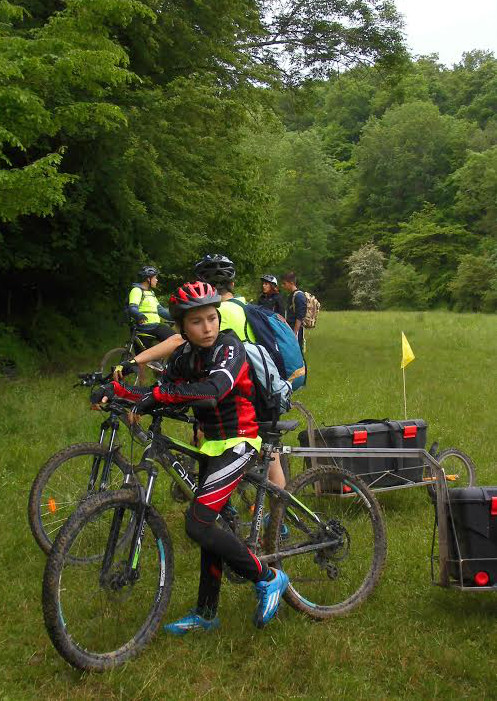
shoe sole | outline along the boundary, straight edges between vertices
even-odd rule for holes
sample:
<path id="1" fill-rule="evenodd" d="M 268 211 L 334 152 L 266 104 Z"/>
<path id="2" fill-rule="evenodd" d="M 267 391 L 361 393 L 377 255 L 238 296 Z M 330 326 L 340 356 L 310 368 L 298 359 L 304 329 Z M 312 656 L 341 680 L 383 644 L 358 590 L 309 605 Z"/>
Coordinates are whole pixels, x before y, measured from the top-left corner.
<path id="1" fill-rule="evenodd" d="M 203 632 L 207 633 L 216 630 L 221 626 L 218 625 L 209 627 L 209 628 L 200 627 L 196 628 L 182 629 L 174 630 L 164 625 L 163 628 L 164 632 L 169 635 L 169 634 L 181 637 L 191 632 Z"/>

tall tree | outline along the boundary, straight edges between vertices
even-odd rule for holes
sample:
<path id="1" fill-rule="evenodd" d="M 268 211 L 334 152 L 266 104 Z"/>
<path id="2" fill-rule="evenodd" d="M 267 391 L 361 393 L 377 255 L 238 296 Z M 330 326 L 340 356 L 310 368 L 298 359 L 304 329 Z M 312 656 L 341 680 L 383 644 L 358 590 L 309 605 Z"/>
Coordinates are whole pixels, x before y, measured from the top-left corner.
<path id="1" fill-rule="evenodd" d="M 481 234 L 492 236 L 493 240 L 497 240 L 497 145 L 481 153 L 471 153 L 466 162 L 452 177 L 457 189 L 455 200 L 455 211 L 467 224 L 469 228 Z"/>
<path id="2" fill-rule="evenodd" d="M 325 261 L 339 245 L 334 220 L 340 192 L 341 177 L 325 153 L 321 138 L 316 131 L 308 131 L 301 134 L 288 134 L 282 143 L 281 169 L 279 173 L 276 190 L 277 202 L 276 225 L 281 246 L 287 244 L 289 251 L 282 265 L 296 271 L 301 282 L 305 285 L 315 288 L 322 282 Z"/>
<path id="3" fill-rule="evenodd" d="M 407 222 L 401 224 L 399 233 L 395 235 L 392 245 L 392 253 L 404 261 L 411 264 L 426 277 L 429 294 L 429 299 L 431 303 L 443 302 L 448 303 L 451 299 L 449 284 L 456 271 L 462 256 L 470 252 L 477 243 L 476 237 L 472 235 L 460 224 L 441 221 L 441 217 L 433 205 L 426 205 L 421 211 L 413 214 Z"/>
<path id="4" fill-rule="evenodd" d="M 371 119 L 364 129 L 360 141 L 355 150 L 357 182 L 360 206 L 367 212 L 381 219 L 402 220 L 421 207 L 424 201 L 443 202 L 445 181 L 448 175 L 462 165 L 472 128 L 470 124 L 446 115 L 441 115 L 437 107 L 429 102 L 414 101 L 388 110 L 381 119 Z"/>

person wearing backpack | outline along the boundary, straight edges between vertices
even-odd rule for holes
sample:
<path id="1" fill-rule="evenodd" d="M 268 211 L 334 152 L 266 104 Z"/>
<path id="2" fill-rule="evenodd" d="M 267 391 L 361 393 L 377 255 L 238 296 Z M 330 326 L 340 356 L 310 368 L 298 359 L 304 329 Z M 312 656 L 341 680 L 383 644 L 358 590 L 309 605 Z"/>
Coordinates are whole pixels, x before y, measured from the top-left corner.
<path id="1" fill-rule="evenodd" d="M 307 310 L 307 300 L 304 292 L 298 289 L 296 276 L 294 272 L 289 272 L 282 276 L 282 283 L 284 288 L 289 294 L 286 311 L 286 318 L 287 322 L 293 330 L 302 350 L 304 347 L 304 327 L 303 323 Z"/>
<path id="2" fill-rule="evenodd" d="M 159 271 L 153 266 L 146 265 L 141 268 L 138 273 L 139 282 L 134 283 L 128 297 L 128 312 L 130 317 L 139 327 L 139 332 L 156 338 L 161 342 L 175 334 L 168 324 L 161 323 L 161 319 L 171 320 L 168 310 L 161 305 L 155 294 L 155 289 L 158 283 L 158 279 Z"/>
<path id="3" fill-rule="evenodd" d="M 260 277 L 262 284 L 262 292 L 257 302 L 257 305 L 268 309 L 273 312 L 277 313 L 284 317 L 285 315 L 285 307 L 283 299 L 279 293 L 277 278 L 270 274 L 265 274 Z"/>
<path id="4" fill-rule="evenodd" d="M 170 298 L 169 307 L 185 341 L 172 355 L 160 383 L 153 387 L 131 387 L 115 381 L 92 393 L 92 403 L 104 403 L 116 395 L 136 401 L 135 412 L 144 415 L 161 405 L 191 406 L 205 436 L 200 449 L 206 459 L 200 462 L 198 488 L 194 500 L 186 512 L 185 526 L 187 534 L 202 547 L 197 607 L 180 619 L 163 627 L 168 634 L 181 635 L 191 631 L 212 631 L 221 625 L 217 613 L 224 561 L 239 575 L 254 583 L 257 603 L 253 621 L 256 627 L 261 628 L 273 618 L 290 580 L 282 570 L 269 567 L 258 559 L 232 531 L 218 527 L 216 521 L 245 472 L 255 463 L 261 444 L 254 405 L 254 388 L 243 344 L 232 331 L 220 332 L 220 318 L 218 310 L 221 304 L 221 295 L 208 283 L 199 281 L 182 285 Z"/>

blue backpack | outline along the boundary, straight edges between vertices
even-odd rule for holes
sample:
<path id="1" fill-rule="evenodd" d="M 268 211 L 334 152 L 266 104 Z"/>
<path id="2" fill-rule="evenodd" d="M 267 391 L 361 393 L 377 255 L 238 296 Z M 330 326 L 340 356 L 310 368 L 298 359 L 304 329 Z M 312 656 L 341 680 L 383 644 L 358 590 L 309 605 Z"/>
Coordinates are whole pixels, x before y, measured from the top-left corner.
<path id="1" fill-rule="evenodd" d="M 298 342 L 291 328 L 280 315 L 265 308 L 250 304 L 246 304 L 232 297 L 229 301 L 243 307 L 246 317 L 245 336 L 247 341 L 247 321 L 254 334 L 257 343 L 266 349 L 276 366 L 281 377 L 291 384 L 293 392 L 306 384 L 307 368 Z"/>

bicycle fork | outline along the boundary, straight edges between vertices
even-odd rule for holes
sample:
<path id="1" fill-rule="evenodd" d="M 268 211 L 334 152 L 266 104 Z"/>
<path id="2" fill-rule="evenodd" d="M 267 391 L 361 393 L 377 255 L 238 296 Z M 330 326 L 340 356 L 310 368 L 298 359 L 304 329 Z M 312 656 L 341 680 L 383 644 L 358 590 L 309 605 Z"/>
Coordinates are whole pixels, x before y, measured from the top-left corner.
<path id="1" fill-rule="evenodd" d="M 140 502 L 136 515 L 132 514 L 131 519 L 136 519 L 132 534 L 130 547 L 124 572 L 122 574 L 122 578 L 118 585 L 122 586 L 138 579 L 138 570 L 139 560 L 145 528 L 145 520 L 146 510 L 150 504 L 154 486 L 158 475 L 158 471 L 152 458 L 147 456 L 144 460 L 149 464 L 147 468 L 148 476 L 147 485 L 145 489 L 140 485 L 137 486 L 140 491 Z M 101 569 L 100 578 L 100 585 L 108 584 L 107 576 L 114 561 L 115 550 L 118 542 L 126 507 L 119 507 L 115 509 Z M 131 485 L 132 473 L 125 474 L 124 486 Z"/>
<path id="2" fill-rule="evenodd" d="M 99 444 L 103 446 L 105 435 L 110 427 L 112 429 L 107 454 L 104 460 L 99 488 L 99 492 L 107 489 L 109 481 L 112 460 L 112 456 L 116 437 L 119 425 L 118 421 L 114 419 L 113 420 L 107 419 L 101 426 Z M 98 478 L 102 456 L 95 456 L 93 460 L 90 476 L 87 488 L 89 492 L 93 491 Z"/>

